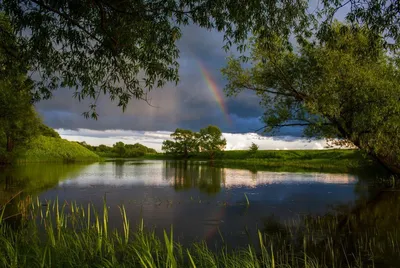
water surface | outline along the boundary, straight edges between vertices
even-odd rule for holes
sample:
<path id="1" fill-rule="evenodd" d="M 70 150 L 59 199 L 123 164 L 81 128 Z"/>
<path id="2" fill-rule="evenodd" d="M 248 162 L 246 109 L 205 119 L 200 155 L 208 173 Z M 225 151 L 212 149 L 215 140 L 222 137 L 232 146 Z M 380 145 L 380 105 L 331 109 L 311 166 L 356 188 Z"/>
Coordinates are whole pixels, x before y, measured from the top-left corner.
<path id="1" fill-rule="evenodd" d="M 272 221 L 283 222 L 295 222 L 305 215 L 323 215 L 334 212 L 334 208 L 340 206 L 351 206 L 364 194 L 360 189 L 360 179 L 357 175 L 345 174 L 273 172 L 211 167 L 205 163 L 187 163 L 179 161 L 145 160 L 141 161 L 106 162 L 87 165 L 37 164 L 23 165 L 1 173 L 0 178 L 0 202 L 4 202 L 19 191 L 37 196 L 42 200 L 76 201 L 79 205 L 92 202 L 100 211 L 105 198 L 109 207 L 110 226 L 119 228 L 121 221 L 118 206 L 124 204 L 132 225 L 138 224 L 142 218 L 148 228 L 156 228 L 157 233 L 173 226 L 177 239 L 184 244 L 204 239 L 211 244 L 220 243 L 220 233 L 224 236 L 226 242 L 232 245 L 243 245 L 253 239 L 257 230 L 262 229 Z M 249 201 L 247 206 L 246 195 Z"/>

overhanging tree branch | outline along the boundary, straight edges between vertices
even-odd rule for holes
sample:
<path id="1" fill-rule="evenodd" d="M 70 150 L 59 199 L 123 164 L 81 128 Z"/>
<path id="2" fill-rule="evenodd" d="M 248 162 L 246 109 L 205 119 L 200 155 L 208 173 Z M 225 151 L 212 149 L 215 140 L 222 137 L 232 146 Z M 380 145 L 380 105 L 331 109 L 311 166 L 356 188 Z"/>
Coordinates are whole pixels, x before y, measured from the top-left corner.
<path id="1" fill-rule="evenodd" d="M 256 92 L 268 93 L 272 94 L 285 96 L 288 97 L 294 97 L 293 95 L 281 92 L 274 91 L 272 90 L 259 88 L 252 86 L 248 84 L 243 84 L 242 87 Z"/>
<path id="2" fill-rule="evenodd" d="M 278 128 L 285 127 L 302 126 L 308 126 L 312 125 L 319 126 L 333 126 L 333 124 L 331 123 L 324 123 L 320 124 L 314 123 L 289 123 L 285 124 L 269 125 L 267 125 L 253 131 L 257 132 L 263 130 L 267 128 Z"/>
<path id="3" fill-rule="evenodd" d="M 48 10 L 49 11 L 54 13 L 58 15 L 64 19 L 68 21 L 77 27 L 81 30 L 91 38 L 101 44 L 103 44 L 103 41 L 90 32 L 78 22 L 71 18 L 69 15 L 59 11 L 51 7 L 40 1 L 34 0 L 30 0 L 34 3 Z"/>

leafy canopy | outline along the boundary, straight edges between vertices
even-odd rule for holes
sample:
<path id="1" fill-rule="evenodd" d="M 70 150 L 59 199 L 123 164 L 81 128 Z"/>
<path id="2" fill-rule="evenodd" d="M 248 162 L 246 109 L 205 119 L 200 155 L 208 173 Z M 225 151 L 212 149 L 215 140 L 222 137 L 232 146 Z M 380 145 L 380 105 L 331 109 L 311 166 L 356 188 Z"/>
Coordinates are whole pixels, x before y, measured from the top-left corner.
<path id="1" fill-rule="evenodd" d="M 91 113 L 87 112 L 84 116 L 98 117 L 95 111 L 96 101 L 100 94 L 108 94 L 112 100 L 116 99 L 119 106 L 125 108 L 131 98 L 146 99 L 146 91 L 163 86 L 167 82 L 178 82 L 178 61 L 179 51 L 175 43 L 181 36 L 181 27 L 190 24 L 196 24 L 203 28 L 224 31 L 225 48 L 227 49 L 234 43 L 238 44 L 240 49 L 244 48 L 242 42 L 253 28 L 259 28 L 268 20 L 281 27 L 282 32 L 288 32 L 287 28 L 295 24 L 300 14 L 304 14 L 306 3 L 302 1 L 291 1 L 251 0 L 239 2 L 235 0 L 165 0 L 161 1 L 129 0 L 103 0 L 89 1 L 67 0 L 1 0 L 0 11 L 4 11 L 11 19 L 15 32 L 19 34 L 19 44 L 23 52 L 24 61 L 28 63 L 27 69 L 38 77 L 35 86 L 37 99 L 50 97 L 52 90 L 64 87 L 75 89 L 75 96 L 80 100 L 86 98 L 92 99 Z M 1 27 L 0 31 L 10 33 Z"/>
<path id="2" fill-rule="evenodd" d="M 283 126 L 305 126 L 304 135 L 331 138 L 340 138 L 353 144 L 366 151 L 394 172 L 400 172 L 400 83 L 399 60 L 388 51 L 383 37 L 370 30 L 367 26 L 351 26 L 334 22 L 324 35 L 318 35 L 308 39 L 304 37 L 298 39 L 298 47 L 294 49 L 282 38 L 276 36 L 272 39 L 254 39 L 252 43 L 251 68 L 245 68 L 239 59 L 231 58 L 227 66 L 222 71 L 229 81 L 225 91 L 232 96 L 244 90 L 254 91 L 261 98 L 261 104 L 265 109 L 263 119 L 266 131 L 272 131 Z"/>
<path id="3" fill-rule="evenodd" d="M 258 151 L 259 147 L 258 145 L 253 142 L 249 147 L 249 152 L 252 154 L 254 154 Z"/>
<path id="4" fill-rule="evenodd" d="M 85 142 L 79 142 L 79 144 L 101 156 L 106 157 L 115 157 L 132 158 L 144 156 L 144 155 L 157 153 L 157 151 L 152 148 L 149 148 L 143 145 L 138 143 L 132 144 L 124 144 L 123 142 L 119 142 L 115 143 L 112 147 L 106 145 L 102 145 L 96 146 L 90 145 Z"/>
<path id="5" fill-rule="evenodd" d="M 123 142 L 118 142 L 113 145 L 113 151 L 120 157 L 121 157 L 125 154 L 126 150 L 125 145 Z"/>
<path id="6" fill-rule="evenodd" d="M 226 140 L 222 136 L 222 132 L 218 127 L 214 126 L 209 126 L 202 129 L 197 133 L 190 130 L 180 129 L 176 129 L 175 132 L 170 135 L 173 140 L 166 140 L 163 142 L 162 149 L 164 152 L 178 156 L 183 156 L 186 160 L 190 155 L 200 152 L 198 151 L 205 152 L 210 156 L 211 160 L 215 157 L 216 153 L 220 152 L 224 150 L 226 145 Z"/>
<path id="7" fill-rule="evenodd" d="M 214 159 L 216 154 L 224 150 L 226 146 L 226 140 L 227 139 L 223 138 L 221 130 L 217 127 L 211 125 L 200 130 L 199 137 L 199 142 L 201 151 L 207 152 L 209 155 L 210 159 Z"/>
<path id="8" fill-rule="evenodd" d="M 161 1 L 129 0 L 102 0 L 90 1 L 68 0 L 1 0 L 0 10 L 9 16 L 13 26 L 12 30 L 0 24 L 0 33 L 9 35 L 18 34 L 19 51 L 7 49 L 10 56 L 27 64 L 24 68 L 35 76 L 34 90 L 36 99 L 52 97 L 52 90 L 63 88 L 71 88 L 75 90 L 74 96 L 79 99 L 91 98 L 90 111 L 83 114 L 87 117 L 97 118 L 96 103 L 101 94 L 107 95 L 124 109 L 129 101 L 134 98 L 147 100 L 146 93 L 155 88 L 164 86 L 168 82 L 179 82 L 178 65 L 179 50 L 175 44 L 181 36 L 181 28 L 191 23 L 207 29 L 214 29 L 224 32 L 225 50 L 236 44 L 241 52 L 247 46 L 243 42 L 249 34 L 261 38 L 270 38 L 275 35 L 285 37 L 304 34 L 309 36 L 316 32 L 312 26 L 322 21 L 322 25 L 318 29 L 318 34 L 325 34 L 337 12 L 348 9 L 347 20 L 353 23 L 360 22 L 376 33 L 384 33 L 386 42 L 396 48 L 400 37 L 400 14 L 397 0 L 323 0 L 315 7 L 315 1 L 299 0 L 248 0 L 244 1 L 230 0 L 165 0 Z"/>
<path id="9" fill-rule="evenodd" d="M 16 149 L 20 149 L 28 144 L 31 139 L 40 133 L 38 127 L 42 124 L 31 102 L 32 98 L 31 94 L 32 82 L 27 76 L 23 69 L 24 63 L 18 59 L 9 58 L 8 50 L 18 53 L 15 36 L 10 36 L 0 31 L 0 38 L 2 46 L 0 46 L 0 145 L 0 161 L 11 161 Z M 5 15 L 0 13 L 0 27 L 6 29 L 10 30 L 11 26 Z"/>
<path id="10" fill-rule="evenodd" d="M 170 135 L 173 140 L 174 141 L 168 140 L 163 141 L 162 150 L 175 155 L 181 155 L 185 158 L 188 158 L 190 155 L 199 151 L 198 134 L 189 130 L 177 128 L 175 132 Z"/>

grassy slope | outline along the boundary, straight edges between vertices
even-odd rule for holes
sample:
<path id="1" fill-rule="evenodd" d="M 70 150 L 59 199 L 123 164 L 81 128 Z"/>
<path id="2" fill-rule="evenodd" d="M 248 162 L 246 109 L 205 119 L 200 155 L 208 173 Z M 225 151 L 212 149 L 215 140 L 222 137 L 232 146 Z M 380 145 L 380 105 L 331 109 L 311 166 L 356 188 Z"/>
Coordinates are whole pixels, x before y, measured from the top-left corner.
<path id="1" fill-rule="evenodd" d="M 19 162 L 85 162 L 98 161 L 102 159 L 96 154 L 75 142 L 71 142 L 63 139 L 41 136 L 31 142 L 28 150 L 16 161 Z"/>

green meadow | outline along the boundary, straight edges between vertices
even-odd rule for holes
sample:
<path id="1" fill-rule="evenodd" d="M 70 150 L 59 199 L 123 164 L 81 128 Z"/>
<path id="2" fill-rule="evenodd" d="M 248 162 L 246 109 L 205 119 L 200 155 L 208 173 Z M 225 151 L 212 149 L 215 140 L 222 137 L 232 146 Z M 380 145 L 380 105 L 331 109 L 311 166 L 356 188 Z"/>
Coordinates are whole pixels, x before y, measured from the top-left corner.
<path id="1" fill-rule="evenodd" d="M 223 151 L 215 157 L 215 160 L 210 163 L 218 167 L 241 168 L 252 170 L 290 171 L 294 172 L 299 171 L 317 171 L 338 173 L 349 172 L 372 167 L 377 168 L 373 161 L 359 150 L 333 149 L 329 150 L 259 150 L 254 153 L 247 150 L 239 150 Z M 157 159 L 164 160 L 181 159 L 181 158 L 166 154 L 148 154 L 142 157 L 145 159 Z M 190 156 L 189 161 L 209 161 L 207 153 L 198 153 Z"/>
<path id="2" fill-rule="evenodd" d="M 22 154 L 22 155 L 18 157 L 17 162 L 21 163 L 28 162 L 89 162 L 100 161 L 101 159 L 98 155 L 92 152 L 79 144 L 75 142 L 68 141 L 64 139 L 44 136 L 39 136 L 33 140 Z"/>

